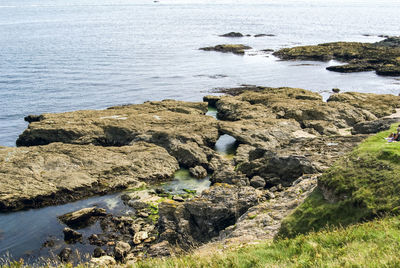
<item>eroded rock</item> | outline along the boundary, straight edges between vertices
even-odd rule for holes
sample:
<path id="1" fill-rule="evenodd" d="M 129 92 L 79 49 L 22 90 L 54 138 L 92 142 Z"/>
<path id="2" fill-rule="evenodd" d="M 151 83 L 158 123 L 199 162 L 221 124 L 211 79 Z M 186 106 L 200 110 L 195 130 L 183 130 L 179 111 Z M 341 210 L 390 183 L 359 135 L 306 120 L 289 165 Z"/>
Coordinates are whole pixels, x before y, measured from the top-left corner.
<path id="1" fill-rule="evenodd" d="M 88 208 L 86 208 L 59 216 L 60 221 L 61 221 L 67 225 L 67 226 L 75 228 L 80 228 L 85 227 L 91 224 L 96 218 L 97 217 L 106 215 L 106 210 L 102 208 L 92 207 Z"/>

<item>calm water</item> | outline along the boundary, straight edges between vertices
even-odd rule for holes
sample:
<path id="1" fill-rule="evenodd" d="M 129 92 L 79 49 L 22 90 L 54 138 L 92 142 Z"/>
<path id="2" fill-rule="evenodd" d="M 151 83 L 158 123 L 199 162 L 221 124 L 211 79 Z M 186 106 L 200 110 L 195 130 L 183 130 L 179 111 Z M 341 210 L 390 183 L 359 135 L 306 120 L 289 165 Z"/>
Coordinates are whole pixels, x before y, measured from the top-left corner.
<path id="1" fill-rule="evenodd" d="M 331 63 L 314 63 L 310 66 L 301 66 L 296 62 L 280 62 L 268 55 L 252 55 L 240 56 L 199 51 L 199 47 L 223 43 L 238 42 L 253 46 L 256 50 L 341 40 L 374 42 L 380 39 L 375 36 L 366 37 L 362 34 L 399 35 L 400 15 L 400 2 L 396 0 L 375 1 L 324 0 L 272 1 L 190 1 L 162 0 L 158 3 L 140 0 L 0 0 L 0 145 L 14 146 L 16 138 L 26 126 L 23 120 L 24 115 L 85 109 L 98 109 L 113 105 L 169 98 L 199 101 L 210 88 L 234 86 L 244 83 L 272 86 L 291 86 L 323 91 L 334 87 L 365 92 L 400 93 L 400 81 L 393 78 L 378 77 L 373 73 L 342 74 L 325 71 L 325 67 Z M 277 36 L 257 38 L 251 37 L 233 40 L 217 36 L 230 31 L 239 31 L 246 34 L 271 33 Z"/>

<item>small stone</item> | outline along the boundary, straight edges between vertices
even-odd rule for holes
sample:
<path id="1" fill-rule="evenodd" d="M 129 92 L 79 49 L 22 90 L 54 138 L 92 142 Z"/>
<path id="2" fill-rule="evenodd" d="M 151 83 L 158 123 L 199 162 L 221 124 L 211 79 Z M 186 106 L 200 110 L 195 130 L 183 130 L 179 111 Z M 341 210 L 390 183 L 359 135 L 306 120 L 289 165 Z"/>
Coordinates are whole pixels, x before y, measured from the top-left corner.
<path id="1" fill-rule="evenodd" d="M 90 235 L 88 239 L 90 244 L 93 245 L 101 246 L 103 243 L 96 234 L 91 234 L 93 235 Z"/>
<path id="2" fill-rule="evenodd" d="M 63 262 L 68 262 L 71 256 L 72 252 L 71 248 L 66 247 L 66 248 L 63 249 L 59 254 L 60 255 L 58 255 L 62 263 Z"/>
<path id="3" fill-rule="evenodd" d="M 332 92 L 337 93 L 341 92 L 340 91 L 340 89 L 338 88 L 332 88 Z"/>
<path id="4" fill-rule="evenodd" d="M 250 181 L 250 185 L 255 188 L 264 188 L 266 184 L 265 180 L 262 177 L 258 176 L 254 176 Z"/>
<path id="5" fill-rule="evenodd" d="M 82 239 L 82 234 L 70 228 L 67 227 L 63 229 L 64 237 L 64 241 L 68 242 L 69 243 L 74 243 Z"/>
<path id="6" fill-rule="evenodd" d="M 228 33 L 225 34 L 219 36 L 223 37 L 243 37 L 243 34 L 238 32 L 230 32 Z"/>
<path id="7" fill-rule="evenodd" d="M 98 258 L 102 256 L 106 255 L 106 253 L 102 248 L 98 247 L 97 246 L 94 250 L 93 255 L 95 258 Z"/>
<path id="8" fill-rule="evenodd" d="M 133 240 L 134 244 L 138 245 L 139 244 L 144 240 L 148 238 L 148 233 L 144 231 L 139 231 L 141 232 L 135 233 Z"/>
<path id="9" fill-rule="evenodd" d="M 111 241 L 107 242 L 108 247 L 109 246 L 111 246 L 115 245 L 115 242 L 114 241 Z"/>
<path id="10" fill-rule="evenodd" d="M 172 200 L 179 202 L 184 202 L 184 200 L 181 196 L 177 195 L 176 195 L 172 197 Z"/>

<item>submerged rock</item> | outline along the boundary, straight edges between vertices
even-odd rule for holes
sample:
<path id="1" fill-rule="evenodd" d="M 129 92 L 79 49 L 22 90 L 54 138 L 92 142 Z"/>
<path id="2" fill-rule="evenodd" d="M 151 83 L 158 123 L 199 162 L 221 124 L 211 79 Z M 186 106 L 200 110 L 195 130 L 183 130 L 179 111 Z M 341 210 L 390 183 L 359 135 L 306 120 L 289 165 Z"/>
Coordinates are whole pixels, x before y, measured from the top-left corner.
<path id="1" fill-rule="evenodd" d="M 6 211 L 40 207 L 48 205 L 61 204 L 96 194 L 102 194 L 138 184 L 140 180 L 147 181 L 158 181 L 170 178 L 179 167 L 178 163 L 175 158 L 168 154 L 166 150 L 156 145 L 142 142 L 138 142 L 130 146 L 116 147 L 104 147 L 89 145 L 76 145 L 56 143 L 44 146 L 25 147 L 13 148 L 0 147 L 0 211 Z"/>
<path id="2" fill-rule="evenodd" d="M 291 48 L 285 48 L 275 52 L 274 55 L 285 60 L 318 60 L 327 61 L 333 59 L 349 63 L 347 65 L 333 66 L 327 67 L 328 70 L 340 72 L 353 72 L 370 71 L 375 70 L 377 74 L 381 75 L 400 76 L 400 63 L 399 59 L 400 55 L 400 37 L 391 37 L 376 43 L 339 42 L 328 43 L 311 46 L 303 46 Z"/>
<path id="3" fill-rule="evenodd" d="M 214 51 L 227 53 L 229 52 L 235 54 L 242 54 L 242 56 L 245 52 L 245 50 L 252 49 L 250 46 L 248 46 L 240 44 L 223 44 L 221 45 L 217 45 L 213 47 L 206 47 L 200 48 L 200 50 L 209 51 Z"/>
<path id="4" fill-rule="evenodd" d="M 242 33 L 238 32 L 231 32 L 227 33 L 219 36 L 224 37 L 243 37 L 244 35 Z"/>
<path id="5" fill-rule="evenodd" d="M 258 37 L 273 37 L 276 35 L 272 34 L 257 34 L 253 36 L 257 38 Z"/>

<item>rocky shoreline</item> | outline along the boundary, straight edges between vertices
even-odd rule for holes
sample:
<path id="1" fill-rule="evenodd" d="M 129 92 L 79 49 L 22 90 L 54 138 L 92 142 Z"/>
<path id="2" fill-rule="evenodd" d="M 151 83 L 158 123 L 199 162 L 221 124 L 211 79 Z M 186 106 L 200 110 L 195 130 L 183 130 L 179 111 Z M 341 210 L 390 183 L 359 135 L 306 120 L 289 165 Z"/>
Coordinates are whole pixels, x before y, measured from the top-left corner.
<path id="1" fill-rule="evenodd" d="M 129 263 L 145 257 L 166 256 L 195 248 L 207 243 L 234 243 L 273 237 L 278 232 L 281 220 L 300 204 L 318 185 L 318 176 L 370 134 L 381 131 L 399 118 L 384 119 L 400 108 L 400 96 L 345 92 L 333 95 L 325 102 L 319 94 L 304 89 L 292 88 L 244 87 L 224 90 L 225 96 L 204 96 L 204 102 L 186 102 L 170 100 L 114 107 L 98 111 L 80 111 L 27 117 L 30 126 L 19 136 L 16 148 L 0 147 L 0 211 L 10 211 L 64 203 L 94 195 L 130 188 L 131 192 L 122 196 L 123 202 L 134 209 L 134 216 L 117 216 L 95 207 L 89 208 L 61 216 L 60 220 L 65 224 L 64 235 L 68 244 L 58 253 L 60 261 L 69 262 L 73 257 L 72 251 L 74 243 L 85 243 L 96 246 L 91 263 L 95 265 L 110 265 L 116 262 Z M 211 187 L 200 193 L 188 190 L 186 194 L 172 195 L 160 189 L 150 189 L 150 185 L 170 179 L 180 167 L 186 168 L 199 177 L 210 176 Z M 238 147 L 233 159 L 226 158 L 213 149 L 219 137 L 225 133 L 237 139 Z M 86 237 L 80 234 L 81 225 L 99 223 L 102 231 Z M 218 120 L 206 114 L 208 105 L 216 108 Z"/>

